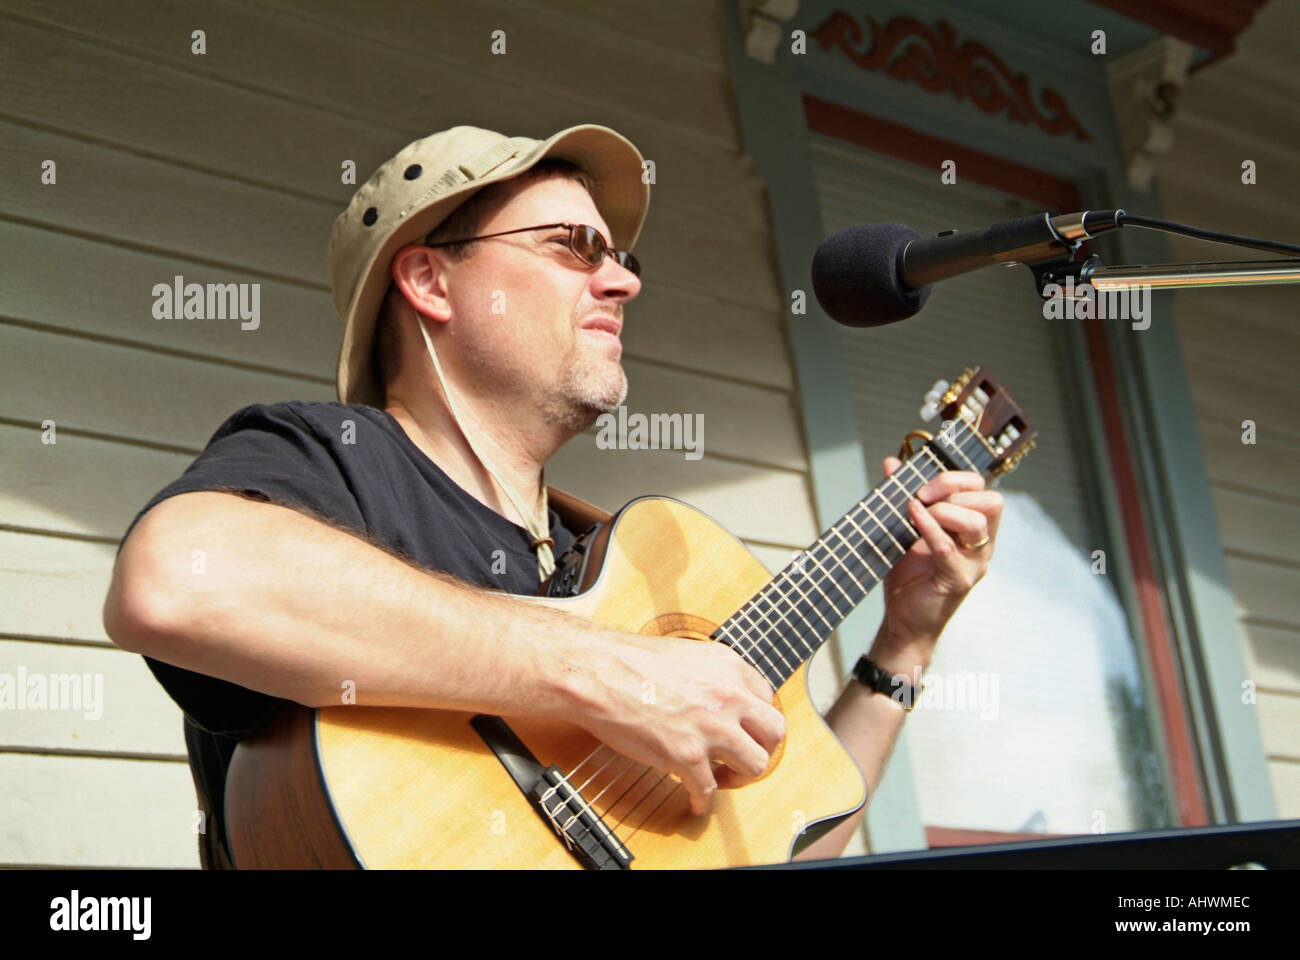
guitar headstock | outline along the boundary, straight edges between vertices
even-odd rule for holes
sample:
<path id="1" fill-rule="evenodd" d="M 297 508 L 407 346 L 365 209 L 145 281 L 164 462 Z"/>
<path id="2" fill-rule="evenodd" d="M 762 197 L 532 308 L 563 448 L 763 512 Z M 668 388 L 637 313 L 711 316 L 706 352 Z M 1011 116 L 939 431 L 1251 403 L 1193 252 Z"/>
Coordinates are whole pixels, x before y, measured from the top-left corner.
<path id="1" fill-rule="evenodd" d="M 966 369 L 951 385 L 939 380 L 926 396 L 921 412 L 922 418 L 928 420 L 941 413 L 946 425 L 959 420 L 967 429 L 966 450 L 958 456 L 997 477 L 1013 470 L 1034 445 L 1036 427 L 1005 387 L 982 366 Z"/>

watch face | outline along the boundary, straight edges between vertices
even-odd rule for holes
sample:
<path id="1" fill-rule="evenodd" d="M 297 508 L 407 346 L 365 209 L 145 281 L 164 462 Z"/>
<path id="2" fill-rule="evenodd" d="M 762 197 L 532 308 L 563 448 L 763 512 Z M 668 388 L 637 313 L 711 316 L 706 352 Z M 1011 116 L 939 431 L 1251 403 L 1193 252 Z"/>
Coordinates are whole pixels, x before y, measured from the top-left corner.
<path id="1" fill-rule="evenodd" d="M 855 669 L 855 674 L 862 683 L 872 689 L 879 691 L 881 679 L 885 676 L 876 664 L 863 657 Z"/>

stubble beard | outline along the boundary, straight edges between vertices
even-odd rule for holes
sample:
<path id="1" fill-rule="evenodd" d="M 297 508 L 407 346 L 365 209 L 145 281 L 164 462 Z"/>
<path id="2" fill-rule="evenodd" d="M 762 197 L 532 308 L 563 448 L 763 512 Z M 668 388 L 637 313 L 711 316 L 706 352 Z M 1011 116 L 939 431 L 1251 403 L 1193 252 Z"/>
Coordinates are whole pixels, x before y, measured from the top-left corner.
<path id="1" fill-rule="evenodd" d="M 584 356 L 576 344 L 575 349 L 565 366 L 557 392 L 550 407 L 550 418 L 576 434 L 590 427 L 602 413 L 615 413 L 625 400 L 628 392 L 628 382 L 620 361 L 606 357 Z"/>

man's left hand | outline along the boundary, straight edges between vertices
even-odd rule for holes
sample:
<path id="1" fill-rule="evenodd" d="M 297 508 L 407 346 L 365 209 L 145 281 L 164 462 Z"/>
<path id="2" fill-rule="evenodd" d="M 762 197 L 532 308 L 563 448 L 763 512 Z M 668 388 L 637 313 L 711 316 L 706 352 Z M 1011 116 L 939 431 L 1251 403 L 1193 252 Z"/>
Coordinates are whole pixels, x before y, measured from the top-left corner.
<path id="1" fill-rule="evenodd" d="M 974 585 L 985 576 L 994 548 L 1004 501 L 1000 493 L 986 490 L 983 476 L 970 471 L 946 471 L 923 486 L 909 503 L 908 521 L 921 536 L 884 579 L 885 616 L 875 651 L 924 668 L 945 625 Z M 890 476 L 903 465 L 897 457 L 883 460 L 884 475 Z"/>

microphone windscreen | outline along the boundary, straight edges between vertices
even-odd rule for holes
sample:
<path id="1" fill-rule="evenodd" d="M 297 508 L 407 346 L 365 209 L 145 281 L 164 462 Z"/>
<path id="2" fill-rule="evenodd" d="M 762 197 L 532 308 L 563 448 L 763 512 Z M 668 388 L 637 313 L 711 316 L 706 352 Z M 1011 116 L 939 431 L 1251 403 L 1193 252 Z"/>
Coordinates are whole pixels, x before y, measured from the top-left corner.
<path id="1" fill-rule="evenodd" d="M 856 327 L 877 326 L 908 318 L 923 308 L 931 290 L 930 285 L 912 291 L 901 280 L 899 262 L 901 252 L 909 241 L 921 238 L 917 232 L 903 224 L 884 223 L 854 226 L 830 235 L 817 249 L 812 262 L 812 281 L 815 294 L 824 311 L 839 323 Z"/>

